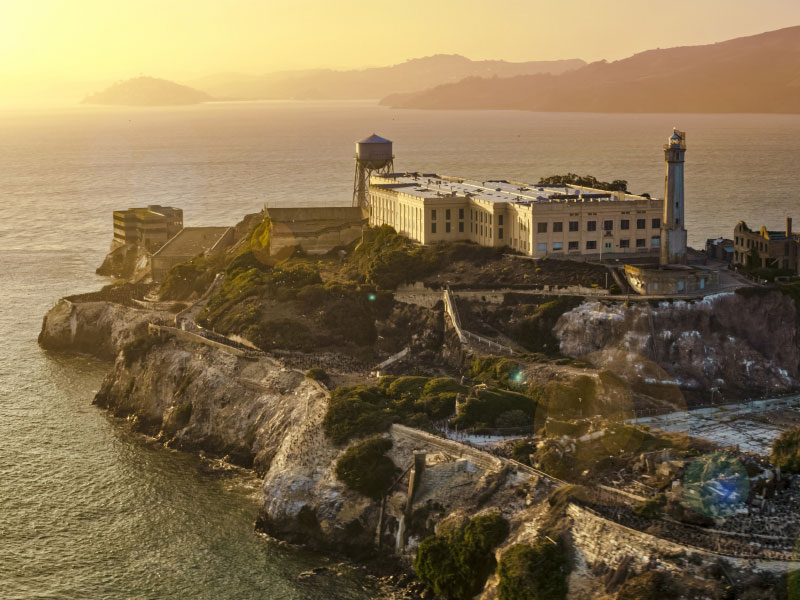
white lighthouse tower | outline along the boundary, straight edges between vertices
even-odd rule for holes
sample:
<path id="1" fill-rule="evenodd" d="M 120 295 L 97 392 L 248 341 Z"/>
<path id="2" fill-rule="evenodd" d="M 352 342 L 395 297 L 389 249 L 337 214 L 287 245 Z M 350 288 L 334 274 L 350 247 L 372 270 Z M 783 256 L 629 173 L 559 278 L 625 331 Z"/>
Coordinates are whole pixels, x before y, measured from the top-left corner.
<path id="1" fill-rule="evenodd" d="M 661 232 L 660 265 L 675 264 L 687 264 L 687 232 L 685 228 L 684 211 L 684 157 L 686 149 L 686 133 L 675 129 L 664 148 L 666 168 L 665 193 Z"/>

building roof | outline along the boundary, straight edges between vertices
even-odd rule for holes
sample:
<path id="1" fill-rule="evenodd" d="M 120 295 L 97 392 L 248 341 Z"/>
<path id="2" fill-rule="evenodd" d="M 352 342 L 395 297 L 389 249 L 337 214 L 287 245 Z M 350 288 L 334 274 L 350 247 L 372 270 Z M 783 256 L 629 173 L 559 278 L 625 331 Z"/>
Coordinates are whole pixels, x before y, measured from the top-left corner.
<path id="1" fill-rule="evenodd" d="M 183 229 L 163 245 L 154 255 L 158 257 L 194 257 L 212 248 L 230 228 L 228 227 L 188 227 Z"/>
<path id="2" fill-rule="evenodd" d="M 378 144 L 393 143 L 389 140 L 381 137 L 373 133 L 372 135 L 359 141 L 358 144 Z"/>
<path id="3" fill-rule="evenodd" d="M 567 185 L 549 185 L 527 184 L 505 180 L 476 181 L 427 173 L 414 173 L 374 174 L 369 185 L 394 189 L 413 196 L 424 198 L 447 197 L 470 197 L 486 201 L 524 204 L 528 205 L 564 201 L 646 201 L 650 198 L 617 192 Z"/>

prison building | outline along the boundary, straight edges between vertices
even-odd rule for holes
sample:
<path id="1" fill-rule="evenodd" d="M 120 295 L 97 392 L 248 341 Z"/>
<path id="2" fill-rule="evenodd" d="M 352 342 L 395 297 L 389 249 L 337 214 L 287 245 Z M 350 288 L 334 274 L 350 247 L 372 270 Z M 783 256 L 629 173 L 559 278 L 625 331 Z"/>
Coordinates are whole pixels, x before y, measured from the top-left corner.
<path id="1" fill-rule="evenodd" d="M 113 212 L 114 243 L 125 245 L 130 244 L 141 246 L 152 252 L 158 249 L 179 232 L 183 227 L 183 211 L 179 208 L 156 205 L 150 205 L 146 207 L 132 208 Z"/>
<path id="2" fill-rule="evenodd" d="M 660 250 L 663 201 L 647 197 L 570 185 L 550 186 L 527 184 L 504 180 L 476 181 L 430 173 L 410 172 L 373 175 L 370 179 L 367 208 L 369 223 L 374 226 L 388 224 L 404 235 L 423 244 L 464 240 L 492 247 L 506 246 L 533 257 L 651 253 L 658 254 Z"/>
<path id="3" fill-rule="evenodd" d="M 792 231 L 792 219 L 787 217 L 785 229 L 781 231 L 768 230 L 765 226 L 756 231 L 750 229 L 743 220 L 734 227 L 734 265 L 787 269 L 800 273 L 800 234 Z"/>

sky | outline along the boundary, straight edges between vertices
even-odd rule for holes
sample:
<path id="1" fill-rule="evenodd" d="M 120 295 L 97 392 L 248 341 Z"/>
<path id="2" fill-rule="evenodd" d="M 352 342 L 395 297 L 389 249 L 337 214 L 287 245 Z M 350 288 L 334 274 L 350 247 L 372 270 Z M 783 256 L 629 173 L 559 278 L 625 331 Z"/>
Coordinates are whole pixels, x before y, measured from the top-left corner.
<path id="1" fill-rule="evenodd" d="M 346 69 L 386 65 L 438 53 L 458 53 L 473 59 L 540 60 L 571 58 L 616 60 L 650 48 L 709 43 L 800 24 L 800 0 L 513 0 L 406 0 L 397 3 L 356 0 L 0 0 L 0 98 L 86 93 L 114 81 L 140 75 L 163 77 L 185 83 L 206 75 L 229 72 L 259 74 L 280 70 L 323 67 Z"/>

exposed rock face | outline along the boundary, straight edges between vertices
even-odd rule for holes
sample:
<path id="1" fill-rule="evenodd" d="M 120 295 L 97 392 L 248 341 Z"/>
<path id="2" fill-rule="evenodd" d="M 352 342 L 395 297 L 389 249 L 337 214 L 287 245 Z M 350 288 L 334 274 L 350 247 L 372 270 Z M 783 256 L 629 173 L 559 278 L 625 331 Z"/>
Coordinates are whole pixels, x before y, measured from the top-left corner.
<path id="1" fill-rule="evenodd" d="M 562 353 L 572 357 L 585 357 L 596 365 L 608 368 L 629 381 L 637 378 L 647 383 L 675 383 L 684 389 L 705 391 L 715 388 L 735 392 L 776 394 L 797 388 L 800 353 L 798 346 L 797 312 L 791 299 L 778 292 L 752 296 L 730 293 L 716 295 L 694 302 L 663 302 L 655 306 L 645 303 L 628 305 L 588 301 L 561 317 L 554 328 Z"/>
<path id="2" fill-rule="evenodd" d="M 45 315 L 38 341 L 42 347 L 53 350 L 68 351 L 89 354 L 102 359 L 113 360 L 120 351 L 123 346 L 146 333 L 148 322 L 167 324 L 175 318 L 171 314 L 152 311 L 140 310 L 109 302 L 72 302 L 63 298 Z"/>
<path id="3" fill-rule="evenodd" d="M 151 266 L 151 255 L 146 249 L 136 245 L 113 242 L 110 250 L 102 264 L 95 272 L 100 275 L 115 277 L 132 281 L 139 281 L 150 274 Z"/>
<path id="4" fill-rule="evenodd" d="M 343 449 L 332 446 L 323 433 L 321 423 L 327 407 L 327 391 L 317 383 L 271 359 L 248 360 L 205 345 L 154 339 L 153 345 L 144 356 L 127 364 L 124 356 L 119 357 L 95 398 L 95 403 L 122 417 L 134 418 L 143 431 L 159 437 L 172 447 L 190 451 L 202 451 L 266 475 L 263 485 L 265 502 L 260 527 L 278 538 L 321 548 L 351 546 L 372 540 L 378 516 L 375 502 L 345 488 L 334 476 L 335 459 Z M 354 521 L 365 525 L 345 527 Z"/>

